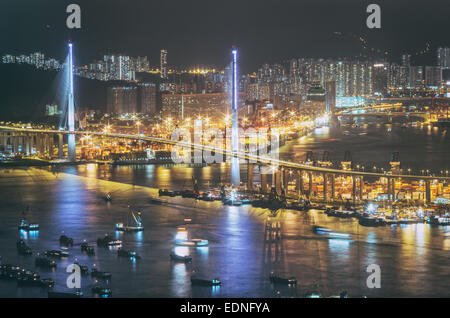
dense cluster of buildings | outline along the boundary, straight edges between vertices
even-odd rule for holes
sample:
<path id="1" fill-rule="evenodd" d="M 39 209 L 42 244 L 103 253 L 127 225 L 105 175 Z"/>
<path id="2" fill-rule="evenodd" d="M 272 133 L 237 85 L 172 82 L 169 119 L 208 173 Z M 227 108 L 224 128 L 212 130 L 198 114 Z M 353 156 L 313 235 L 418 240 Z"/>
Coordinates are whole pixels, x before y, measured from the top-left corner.
<path id="1" fill-rule="evenodd" d="M 257 112 L 259 108 L 283 109 L 320 108 L 330 110 L 339 107 L 360 105 L 367 98 L 379 96 L 419 96 L 437 92 L 448 92 L 450 87 L 450 48 L 437 48 L 437 65 L 427 66 L 412 65 L 411 55 L 404 54 L 398 64 L 384 60 L 378 61 L 367 61 L 344 59 L 300 58 L 274 64 L 264 64 L 255 73 L 239 76 L 240 106 L 246 105 L 246 113 Z M 95 61 L 87 65 L 75 67 L 75 75 L 105 81 L 111 81 L 107 89 L 107 113 L 124 114 L 140 113 L 151 115 L 159 114 L 181 119 L 194 116 L 199 113 L 213 117 L 225 114 L 230 107 L 231 68 L 228 64 L 221 72 L 213 68 L 182 70 L 169 69 L 168 51 L 164 49 L 160 51 L 160 65 L 152 69 L 147 57 L 132 57 L 124 55 L 104 55 L 103 60 Z M 42 53 L 34 53 L 28 56 L 18 56 L 6 55 L 2 57 L 2 63 L 27 63 L 43 69 L 60 69 L 63 65 L 54 59 L 46 59 Z M 157 74 L 150 79 L 136 79 L 137 72 L 142 73 Z"/>
<path id="2" fill-rule="evenodd" d="M 29 55 L 24 55 L 16 56 L 8 54 L 4 55 L 1 60 L 3 64 L 28 64 L 33 66 L 39 69 L 48 70 L 60 70 L 63 65 L 57 60 L 53 58 L 48 58 L 46 59 L 44 54 L 40 52 L 36 52 Z"/>

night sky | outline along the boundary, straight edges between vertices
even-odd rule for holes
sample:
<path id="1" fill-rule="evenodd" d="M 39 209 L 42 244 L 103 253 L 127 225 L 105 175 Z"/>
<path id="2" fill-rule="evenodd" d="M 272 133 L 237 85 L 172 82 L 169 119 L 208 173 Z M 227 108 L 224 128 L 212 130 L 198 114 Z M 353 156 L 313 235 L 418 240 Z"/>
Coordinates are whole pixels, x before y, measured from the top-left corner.
<path id="1" fill-rule="evenodd" d="M 174 66 L 207 65 L 224 66 L 229 59 L 229 51 L 233 43 L 239 47 L 241 67 L 247 72 L 254 72 L 263 62 L 276 62 L 295 57 L 334 57 L 355 56 L 366 53 L 358 39 L 362 35 L 367 41 L 369 47 L 390 51 L 389 60 L 398 60 L 401 53 L 414 53 L 424 49 L 429 41 L 431 46 L 429 53 L 413 57 L 413 64 L 435 64 L 435 49 L 439 46 L 449 46 L 450 13 L 450 0 L 429 0 L 425 1 L 409 0 L 240 0 L 219 1 L 215 0 L 104 0 L 0 0 L 0 53 L 27 54 L 38 50 L 62 60 L 65 53 L 65 41 L 70 38 L 75 42 L 75 53 L 79 63 L 87 63 L 94 59 L 101 59 L 104 53 L 121 53 L 133 56 L 148 56 L 152 65 L 159 65 L 159 50 L 165 48 L 169 50 L 169 64 Z M 79 31 L 66 29 L 66 6 L 71 3 L 80 4 L 82 12 L 82 27 Z M 382 10 L 382 30 L 367 29 L 365 21 L 367 17 L 366 8 L 369 3 L 378 3 Z M 341 32 L 340 37 L 334 32 Z"/>

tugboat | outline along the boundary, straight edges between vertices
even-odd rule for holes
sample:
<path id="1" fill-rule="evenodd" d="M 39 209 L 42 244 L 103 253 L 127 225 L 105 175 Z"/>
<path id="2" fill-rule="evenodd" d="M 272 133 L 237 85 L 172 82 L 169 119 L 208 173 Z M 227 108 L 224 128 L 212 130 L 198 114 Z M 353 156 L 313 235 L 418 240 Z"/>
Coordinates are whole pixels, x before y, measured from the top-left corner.
<path id="1" fill-rule="evenodd" d="M 108 280 L 111 279 L 112 276 L 111 273 L 107 272 L 100 271 L 95 268 L 94 267 L 91 271 L 91 276 L 95 278 Z"/>
<path id="2" fill-rule="evenodd" d="M 45 257 L 37 257 L 35 260 L 35 266 L 37 267 L 50 268 L 48 269 L 56 268 L 57 266 L 56 262 Z"/>
<path id="3" fill-rule="evenodd" d="M 72 247 L 73 245 L 73 239 L 65 235 L 61 235 L 59 239 L 60 245 L 66 246 L 68 247 Z"/>
<path id="4" fill-rule="evenodd" d="M 127 219 L 127 223 L 126 226 L 123 222 L 117 223 L 115 224 L 116 231 L 131 232 L 136 232 L 143 231 L 144 229 L 141 217 L 140 216 L 141 213 L 139 212 L 138 211 L 136 215 L 133 211 L 130 211 L 130 213 Z M 129 223 L 130 217 L 133 223 L 131 224 Z"/>
<path id="5" fill-rule="evenodd" d="M 119 248 L 118 251 L 118 256 L 120 257 L 124 257 L 136 259 L 140 259 L 141 257 L 134 251 L 128 251 L 121 248 Z"/>
<path id="6" fill-rule="evenodd" d="M 39 229 L 39 224 L 33 223 L 28 223 L 26 219 L 25 218 L 21 218 L 19 223 L 18 228 L 19 230 L 30 231 L 38 231 Z"/>
<path id="7" fill-rule="evenodd" d="M 91 256 L 95 255 L 95 252 L 93 247 L 88 245 L 88 243 L 86 242 L 82 242 L 84 243 L 81 243 L 80 247 L 82 252 L 87 252 L 85 253 L 89 256 Z"/>
<path id="8" fill-rule="evenodd" d="M 17 249 L 19 254 L 24 255 L 31 255 L 32 253 L 31 247 L 30 249 L 22 238 L 17 243 Z"/>
<path id="9" fill-rule="evenodd" d="M 110 288 L 101 286 L 100 285 L 96 285 L 91 288 L 93 289 L 91 289 L 94 295 L 97 295 L 103 298 L 107 298 L 111 296 L 112 293 Z"/>
<path id="10" fill-rule="evenodd" d="M 196 278 L 195 277 L 191 277 L 191 283 L 192 285 L 211 286 L 219 286 L 223 283 L 217 278 L 213 279 L 212 280 Z"/>
<path id="11" fill-rule="evenodd" d="M 278 275 L 272 272 L 271 272 L 269 276 L 269 279 L 271 283 L 275 284 L 279 284 L 296 285 L 297 283 L 297 281 L 295 277 L 285 278 Z"/>
<path id="12" fill-rule="evenodd" d="M 49 250 L 44 253 L 44 255 L 48 257 L 59 258 L 67 258 L 69 255 L 69 253 L 64 251 L 56 250 Z"/>
<path id="13" fill-rule="evenodd" d="M 181 256 L 176 254 L 172 252 L 171 254 L 170 252 L 170 258 L 172 261 L 179 262 L 190 263 L 192 261 L 192 257 L 188 255 L 184 256 Z"/>

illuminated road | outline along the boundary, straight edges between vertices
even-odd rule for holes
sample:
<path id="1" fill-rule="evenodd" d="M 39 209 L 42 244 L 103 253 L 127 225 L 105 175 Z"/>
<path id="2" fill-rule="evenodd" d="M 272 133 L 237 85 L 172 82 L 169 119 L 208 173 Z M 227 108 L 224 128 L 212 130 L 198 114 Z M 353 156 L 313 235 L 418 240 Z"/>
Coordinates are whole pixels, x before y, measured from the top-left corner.
<path id="1" fill-rule="evenodd" d="M 92 135 L 110 138 L 121 138 L 133 140 L 140 140 L 160 143 L 170 145 L 176 145 L 180 147 L 190 147 L 199 150 L 204 150 L 213 151 L 225 155 L 251 161 L 255 163 L 264 164 L 286 168 L 321 173 L 336 174 L 350 176 L 356 176 L 373 177 L 378 178 L 383 177 L 422 180 L 431 180 L 450 181 L 450 177 L 438 176 L 431 176 L 411 175 L 397 174 L 379 173 L 333 169 L 313 166 L 297 163 L 276 159 L 269 156 L 260 156 L 242 152 L 233 152 L 226 149 L 191 143 L 181 141 L 177 141 L 156 137 L 135 135 L 131 134 L 111 133 L 83 131 L 75 131 L 74 134 L 79 135 Z M 0 131 L 11 131 L 31 133 L 69 134 L 69 131 L 63 130 L 38 129 L 28 128 L 21 128 L 5 126 L 0 126 Z"/>

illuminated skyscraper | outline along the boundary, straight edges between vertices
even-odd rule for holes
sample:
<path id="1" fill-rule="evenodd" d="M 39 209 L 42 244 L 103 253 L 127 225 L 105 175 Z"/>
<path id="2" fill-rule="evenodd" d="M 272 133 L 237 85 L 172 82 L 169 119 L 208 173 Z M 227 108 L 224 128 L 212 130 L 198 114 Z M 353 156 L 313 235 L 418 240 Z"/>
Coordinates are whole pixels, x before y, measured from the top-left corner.
<path id="1" fill-rule="evenodd" d="M 160 70 L 161 78 L 166 79 L 168 78 L 168 73 L 167 58 L 167 54 L 168 54 L 167 50 L 163 50 L 165 49 L 161 50 L 160 61 Z"/>

